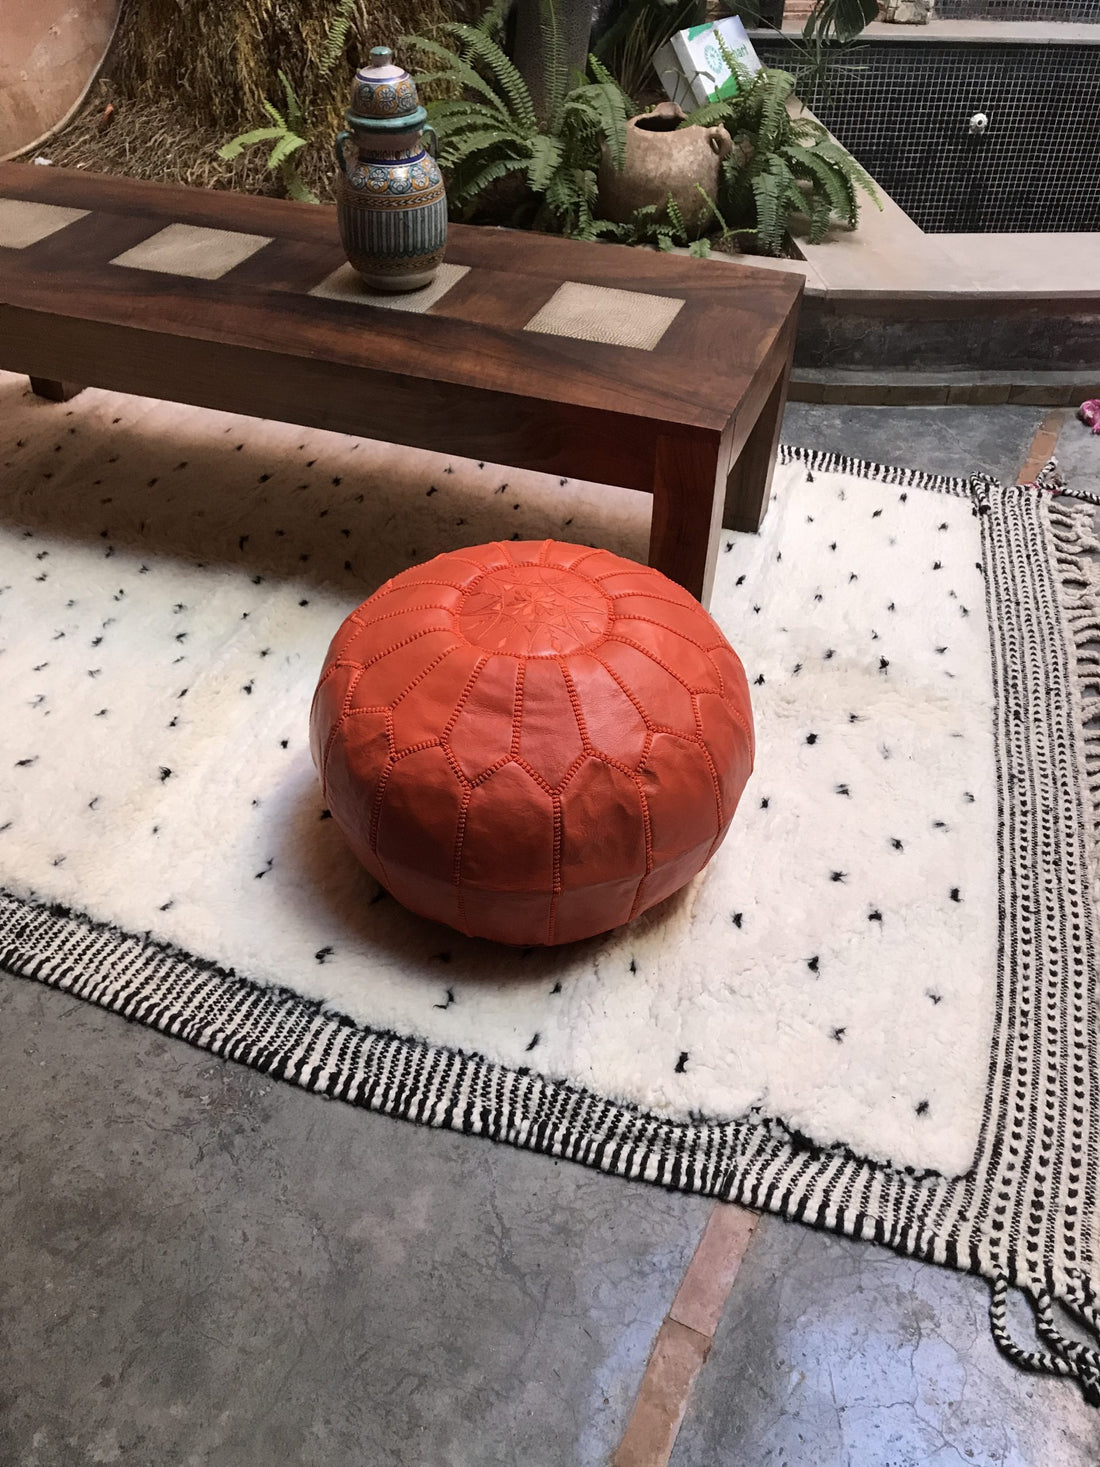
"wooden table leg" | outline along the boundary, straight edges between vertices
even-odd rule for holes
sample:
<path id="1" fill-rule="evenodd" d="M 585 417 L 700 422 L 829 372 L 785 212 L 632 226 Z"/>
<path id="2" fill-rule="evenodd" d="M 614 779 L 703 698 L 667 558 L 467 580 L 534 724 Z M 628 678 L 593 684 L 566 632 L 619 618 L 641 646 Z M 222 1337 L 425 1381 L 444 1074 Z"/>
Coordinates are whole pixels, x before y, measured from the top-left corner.
<path id="1" fill-rule="evenodd" d="M 39 377 L 32 376 L 29 378 L 32 392 L 39 397 L 56 402 L 64 402 L 69 400 L 85 389 L 77 384 Z"/>
<path id="2" fill-rule="evenodd" d="M 767 511 L 783 416 L 786 404 L 792 357 L 788 351 L 785 363 L 759 415 L 730 471 L 726 487 L 722 525 L 730 529 L 754 532 L 758 530 Z"/>
<path id="3" fill-rule="evenodd" d="M 722 441 L 719 435 L 686 437 L 668 435 L 657 439 L 653 483 L 653 504 L 648 563 L 685 588 L 706 607 L 710 603 L 718 550 L 725 493 L 725 476 L 722 463 Z"/>

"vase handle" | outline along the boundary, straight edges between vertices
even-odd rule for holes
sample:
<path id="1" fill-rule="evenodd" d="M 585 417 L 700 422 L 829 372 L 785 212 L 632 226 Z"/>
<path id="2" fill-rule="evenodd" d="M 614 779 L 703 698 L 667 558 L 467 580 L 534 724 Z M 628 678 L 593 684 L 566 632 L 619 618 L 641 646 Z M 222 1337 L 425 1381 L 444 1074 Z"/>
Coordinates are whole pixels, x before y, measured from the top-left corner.
<path id="1" fill-rule="evenodd" d="M 430 123 L 425 123 L 421 130 L 421 138 L 424 148 L 433 159 L 438 158 L 438 136 L 436 131 Z"/>
<path id="2" fill-rule="evenodd" d="M 708 134 L 710 146 L 720 161 L 724 161 L 730 154 L 733 148 L 732 139 L 722 126 L 716 126 L 708 130 Z"/>
<path id="3" fill-rule="evenodd" d="M 346 160 L 343 150 L 345 142 L 353 136 L 349 130 L 342 130 L 337 135 L 334 141 L 334 153 L 339 171 L 346 175 Z"/>

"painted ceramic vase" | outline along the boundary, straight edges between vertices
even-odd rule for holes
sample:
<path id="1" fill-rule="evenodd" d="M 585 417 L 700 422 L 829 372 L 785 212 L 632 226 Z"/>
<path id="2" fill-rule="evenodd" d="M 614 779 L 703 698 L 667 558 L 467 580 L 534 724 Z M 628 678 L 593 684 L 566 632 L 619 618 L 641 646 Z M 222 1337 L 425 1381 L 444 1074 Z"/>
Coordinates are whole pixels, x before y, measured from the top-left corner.
<path id="1" fill-rule="evenodd" d="M 370 51 L 371 65 L 356 72 L 352 103 L 344 118 L 348 127 L 336 137 L 335 150 L 340 173 L 337 185 L 337 213 L 342 242 L 350 263 L 373 289 L 390 292 L 414 291 L 430 284 L 444 256 L 447 225 L 447 207 L 443 180 L 434 156 L 435 136 L 410 75 L 394 63 L 390 49 L 382 47 Z"/>

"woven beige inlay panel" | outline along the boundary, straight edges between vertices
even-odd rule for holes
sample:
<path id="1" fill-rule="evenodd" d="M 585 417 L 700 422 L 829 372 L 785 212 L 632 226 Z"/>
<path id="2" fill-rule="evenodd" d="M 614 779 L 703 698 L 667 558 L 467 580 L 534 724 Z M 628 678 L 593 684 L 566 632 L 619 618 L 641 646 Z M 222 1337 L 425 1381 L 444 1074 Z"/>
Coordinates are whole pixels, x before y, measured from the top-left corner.
<path id="1" fill-rule="evenodd" d="M 0 199 L 0 247 L 24 248 L 47 237 L 86 215 L 90 211 L 22 200 Z"/>
<path id="2" fill-rule="evenodd" d="M 208 280 L 218 279 L 271 242 L 271 237 L 184 224 L 172 224 L 116 257 L 111 263 L 120 266 Z"/>
<path id="3" fill-rule="evenodd" d="M 526 330 L 651 351 L 657 345 L 684 304 L 682 299 L 591 285 L 569 281 L 562 284 L 526 325 Z"/>
<path id="4" fill-rule="evenodd" d="M 415 291 L 388 294 L 371 289 L 350 264 L 342 266 L 309 291 L 310 295 L 416 313 L 424 313 L 439 300 L 469 271 L 469 267 L 444 263 L 439 266 L 435 279 L 430 285 Z"/>

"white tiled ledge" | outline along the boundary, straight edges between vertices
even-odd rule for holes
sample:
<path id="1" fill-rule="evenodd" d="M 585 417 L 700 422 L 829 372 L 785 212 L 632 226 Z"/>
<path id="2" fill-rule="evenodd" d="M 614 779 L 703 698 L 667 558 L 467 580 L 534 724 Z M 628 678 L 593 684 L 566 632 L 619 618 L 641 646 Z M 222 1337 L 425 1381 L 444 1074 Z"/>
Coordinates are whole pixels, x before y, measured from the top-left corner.
<path id="1" fill-rule="evenodd" d="M 1026 22 L 1003 22 L 987 20 L 947 20 L 935 19 L 924 25 L 910 25 L 873 22 L 861 32 L 861 39 L 876 41 L 967 43 L 975 42 L 1030 45 L 1077 44 L 1100 45 L 1100 24 L 1050 21 Z M 801 40 L 801 30 L 785 28 L 779 32 L 769 29 L 752 30 L 750 34 L 754 41 L 763 44 L 778 39 Z"/>

